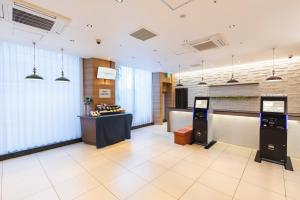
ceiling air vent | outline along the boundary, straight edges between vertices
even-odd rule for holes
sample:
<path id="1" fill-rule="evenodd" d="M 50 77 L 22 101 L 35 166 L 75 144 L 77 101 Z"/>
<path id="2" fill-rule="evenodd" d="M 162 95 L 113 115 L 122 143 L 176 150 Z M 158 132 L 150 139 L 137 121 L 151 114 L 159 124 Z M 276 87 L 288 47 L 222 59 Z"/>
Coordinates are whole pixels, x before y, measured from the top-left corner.
<path id="1" fill-rule="evenodd" d="M 4 16 L 4 19 L 11 21 L 14 25 L 19 26 L 30 28 L 38 31 L 47 32 L 45 33 L 51 32 L 61 34 L 66 26 L 68 26 L 71 21 L 71 19 L 63 16 L 54 12 L 48 10 L 22 0 L 8 0 L 2 3 Z"/>
<path id="2" fill-rule="evenodd" d="M 199 51 L 203 51 L 211 49 L 223 47 L 228 45 L 226 41 L 224 39 L 221 34 L 217 34 L 212 36 L 211 36 L 207 38 L 201 40 L 189 42 L 189 45 L 195 49 Z"/>
<path id="3" fill-rule="evenodd" d="M 130 35 L 135 38 L 140 40 L 145 41 L 154 37 L 157 36 L 156 34 L 152 33 L 153 32 L 147 30 L 144 28 L 141 29 L 131 34 Z"/>
<path id="4" fill-rule="evenodd" d="M 16 22 L 27 25 L 37 28 L 42 29 L 47 31 L 51 31 L 51 30 L 55 23 L 55 22 L 53 19 L 52 21 L 38 16 L 36 15 L 31 14 L 15 8 L 13 8 L 13 21 Z"/>

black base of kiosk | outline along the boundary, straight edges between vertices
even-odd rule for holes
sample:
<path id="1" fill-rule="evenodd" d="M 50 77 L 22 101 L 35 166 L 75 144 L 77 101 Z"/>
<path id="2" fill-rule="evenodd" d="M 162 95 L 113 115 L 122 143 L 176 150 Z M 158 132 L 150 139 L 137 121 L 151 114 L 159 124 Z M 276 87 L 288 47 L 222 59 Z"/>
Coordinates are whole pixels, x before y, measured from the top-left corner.
<path id="1" fill-rule="evenodd" d="M 292 163 L 290 158 L 287 154 L 287 140 L 288 128 L 287 103 L 288 101 L 287 96 L 261 96 L 260 117 L 260 130 L 259 149 L 256 154 L 255 161 L 260 163 L 262 160 L 278 164 L 285 166 L 285 169 L 288 170 L 293 171 Z"/>
<path id="2" fill-rule="evenodd" d="M 284 166 L 286 170 L 293 171 L 294 171 L 293 168 L 291 160 L 289 156 L 287 156 L 286 161 L 285 163 L 275 162 L 277 161 L 267 159 L 261 158 L 260 151 L 258 150 L 255 157 L 255 162 L 261 163 L 263 160 L 269 162 L 276 163 L 274 164 L 279 164 Z"/>
<path id="3" fill-rule="evenodd" d="M 204 148 L 207 149 L 211 148 L 213 145 L 217 143 L 217 141 L 213 141 L 215 140 L 212 141 L 205 146 Z"/>

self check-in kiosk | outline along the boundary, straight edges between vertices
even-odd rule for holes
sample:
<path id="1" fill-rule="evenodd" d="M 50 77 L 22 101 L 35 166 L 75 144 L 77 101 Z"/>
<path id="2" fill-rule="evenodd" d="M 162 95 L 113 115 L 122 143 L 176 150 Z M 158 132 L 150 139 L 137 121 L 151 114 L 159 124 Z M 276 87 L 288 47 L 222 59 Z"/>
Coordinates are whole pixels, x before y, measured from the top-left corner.
<path id="1" fill-rule="evenodd" d="M 279 164 L 284 165 L 286 170 L 293 170 L 292 164 L 290 159 L 287 155 L 287 141 L 288 125 L 287 100 L 287 96 L 268 96 L 266 97 L 261 97 L 260 114 L 260 132 L 259 149 L 257 152 L 255 160 L 256 162 L 260 162 L 263 160 Z"/>
<path id="2" fill-rule="evenodd" d="M 212 145 L 216 143 L 213 139 L 212 135 L 210 134 L 209 133 L 209 119 L 209 97 L 195 97 L 193 115 L 193 143 L 201 144 L 201 145 L 205 146 L 208 150 Z"/>

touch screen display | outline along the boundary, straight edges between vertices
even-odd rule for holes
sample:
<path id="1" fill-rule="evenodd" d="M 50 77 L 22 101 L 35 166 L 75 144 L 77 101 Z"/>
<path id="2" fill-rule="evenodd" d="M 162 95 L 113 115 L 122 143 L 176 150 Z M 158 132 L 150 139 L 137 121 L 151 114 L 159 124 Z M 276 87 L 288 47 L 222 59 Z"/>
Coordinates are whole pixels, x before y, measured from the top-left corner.
<path id="1" fill-rule="evenodd" d="M 207 109 L 208 105 L 206 104 L 208 104 L 208 100 L 196 100 L 195 108 L 206 109 Z"/>
<path id="2" fill-rule="evenodd" d="M 284 113 L 285 111 L 285 107 L 284 103 L 286 102 L 282 101 L 263 101 L 263 112 L 267 112 L 280 113 Z"/>

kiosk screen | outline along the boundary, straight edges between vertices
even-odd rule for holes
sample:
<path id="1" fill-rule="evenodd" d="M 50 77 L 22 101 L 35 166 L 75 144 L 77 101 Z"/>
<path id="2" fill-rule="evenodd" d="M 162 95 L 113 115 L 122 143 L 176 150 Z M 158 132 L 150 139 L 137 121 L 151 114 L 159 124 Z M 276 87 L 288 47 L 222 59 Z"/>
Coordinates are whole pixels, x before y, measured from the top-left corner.
<path id="1" fill-rule="evenodd" d="M 196 100 L 195 108 L 206 109 L 207 109 L 208 105 L 206 104 L 208 104 L 208 100 Z"/>
<path id="2" fill-rule="evenodd" d="M 281 113 L 283 113 L 285 112 L 285 104 L 284 106 L 285 102 L 283 101 L 263 101 L 263 112 Z"/>

